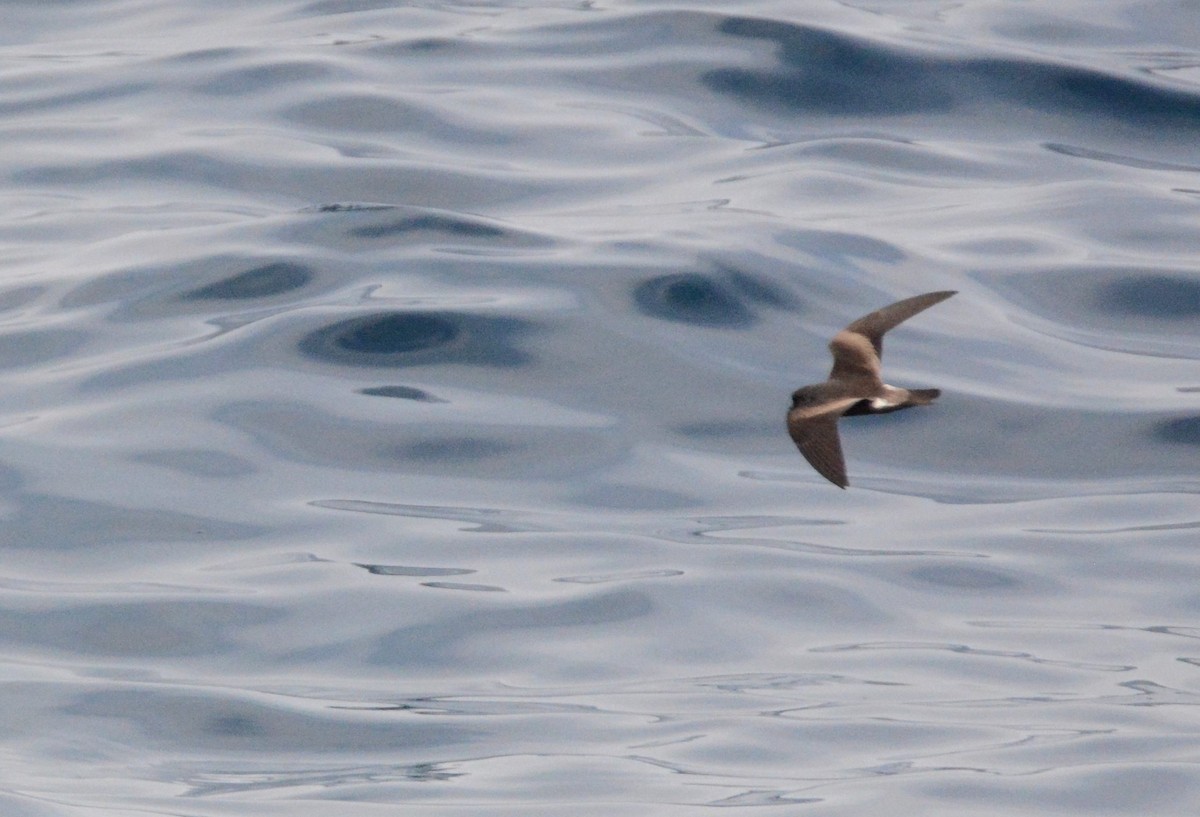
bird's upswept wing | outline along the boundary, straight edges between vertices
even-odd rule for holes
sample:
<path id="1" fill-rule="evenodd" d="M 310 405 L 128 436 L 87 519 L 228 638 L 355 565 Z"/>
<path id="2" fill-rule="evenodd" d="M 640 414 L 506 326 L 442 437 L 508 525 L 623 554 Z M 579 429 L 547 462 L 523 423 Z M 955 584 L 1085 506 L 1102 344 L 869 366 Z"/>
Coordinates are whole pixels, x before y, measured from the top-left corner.
<path id="1" fill-rule="evenodd" d="M 836 335 L 829 347 L 835 360 L 829 377 L 870 377 L 878 381 L 880 376 L 883 335 L 892 328 L 922 311 L 954 295 L 957 291 L 939 291 L 916 296 L 899 301 L 857 319 Z"/>

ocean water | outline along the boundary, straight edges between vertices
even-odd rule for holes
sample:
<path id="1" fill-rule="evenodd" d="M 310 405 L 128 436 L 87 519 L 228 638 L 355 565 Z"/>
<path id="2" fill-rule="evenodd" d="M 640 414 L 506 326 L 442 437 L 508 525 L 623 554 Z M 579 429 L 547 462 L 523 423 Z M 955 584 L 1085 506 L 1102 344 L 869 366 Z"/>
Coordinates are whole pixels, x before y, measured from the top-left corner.
<path id="1" fill-rule="evenodd" d="M 694 815 L 704 806 L 765 815 L 1195 815 L 1200 800 L 1200 39 L 1196 3 L 924 1 L 682 3 L 74 0 L 6 3 L 0 42 L 0 808 L 5 817 L 100 815 Z M 944 390 L 935 406 L 841 423 L 851 488 L 835 489 L 801 459 L 783 427 L 791 390 L 826 377 L 829 337 L 853 318 L 903 297 L 946 288 L 960 293 L 887 335 L 888 382 Z"/>

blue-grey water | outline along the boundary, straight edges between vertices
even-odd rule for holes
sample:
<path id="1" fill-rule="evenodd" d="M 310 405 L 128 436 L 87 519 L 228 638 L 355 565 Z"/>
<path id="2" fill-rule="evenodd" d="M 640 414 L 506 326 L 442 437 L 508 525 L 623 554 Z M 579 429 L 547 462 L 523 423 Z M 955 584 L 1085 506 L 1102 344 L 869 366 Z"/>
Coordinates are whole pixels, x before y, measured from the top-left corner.
<path id="1" fill-rule="evenodd" d="M 1200 14 L 1194 2 L 551 2 L 73 0 L 5 3 L 0 45 L 0 813 L 6 816 L 695 815 L 703 806 L 764 815 L 1194 815 L 1200 804 Z M 936 406 L 841 423 L 852 488 L 840 492 L 806 465 L 783 429 L 790 391 L 829 372 L 828 338 L 852 319 L 902 297 L 947 288 L 960 293 L 887 335 L 888 382 L 944 390 Z"/>

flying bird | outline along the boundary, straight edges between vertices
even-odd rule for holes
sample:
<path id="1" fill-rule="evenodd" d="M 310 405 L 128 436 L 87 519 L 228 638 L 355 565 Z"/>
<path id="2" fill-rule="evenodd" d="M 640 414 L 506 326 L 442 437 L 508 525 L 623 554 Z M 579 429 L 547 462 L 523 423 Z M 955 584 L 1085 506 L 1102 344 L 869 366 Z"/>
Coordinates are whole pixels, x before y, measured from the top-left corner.
<path id="1" fill-rule="evenodd" d="M 842 489 L 849 485 L 836 422 L 843 416 L 886 413 L 933 402 L 941 394 L 939 389 L 906 389 L 884 384 L 881 372 L 882 338 L 887 331 L 920 312 L 954 295 L 957 291 L 939 291 L 907 298 L 859 318 L 835 335 L 829 346 L 834 362 L 828 381 L 799 388 L 792 394 L 792 405 L 787 415 L 788 432 L 805 458 L 817 472 Z"/>

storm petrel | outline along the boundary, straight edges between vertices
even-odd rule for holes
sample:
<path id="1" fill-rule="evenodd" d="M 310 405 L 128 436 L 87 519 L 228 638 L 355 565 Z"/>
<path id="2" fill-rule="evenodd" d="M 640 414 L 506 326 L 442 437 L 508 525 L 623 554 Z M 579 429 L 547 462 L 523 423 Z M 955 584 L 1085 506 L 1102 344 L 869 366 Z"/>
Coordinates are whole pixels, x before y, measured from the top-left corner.
<path id="1" fill-rule="evenodd" d="M 956 291 L 939 291 L 907 298 L 859 318 L 835 335 L 829 346 L 834 362 L 828 381 L 802 387 L 793 393 L 791 407 L 787 415 L 788 432 L 805 458 L 819 474 L 843 489 L 849 485 L 836 422 L 843 416 L 886 413 L 914 406 L 930 404 L 940 393 L 939 389 L 904 389 L 885 384 L 881 375 L 882 338 L 887 331 L 920 312 L 954 295 Z"/>

